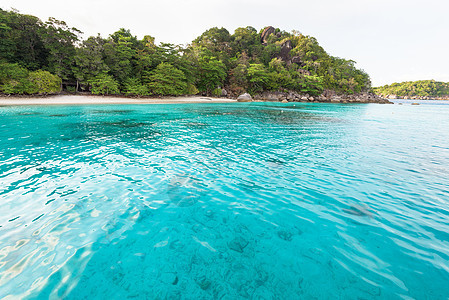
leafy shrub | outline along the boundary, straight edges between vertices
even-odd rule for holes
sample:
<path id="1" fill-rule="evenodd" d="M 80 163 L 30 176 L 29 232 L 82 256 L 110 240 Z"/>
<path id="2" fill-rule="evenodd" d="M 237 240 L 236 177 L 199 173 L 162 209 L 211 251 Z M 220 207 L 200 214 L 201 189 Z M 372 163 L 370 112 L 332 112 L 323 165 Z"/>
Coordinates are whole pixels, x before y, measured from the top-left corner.
<path id="1" fill-rule="evenodd" d="M 92 94 L 100 95 L 111 94 L 116 94 L 120 93 L 117 81 L 111 76 L 105 73 L 101 73 L 103 74 L 98 75 L 91 80 L 90 81 L 91 86 L 92 86 L 91 90 Z"/>
<path id="2" fill-rule="evenodd" d="M 282 72 L 285 71 L 284 62 L 279 58 L 274 58 L 270 61 L 269 66 L 269 68 L 273 70 L 278 72 Z"/>
<path id="3" fill-rule="evenodd" d="M 248 73 L 247 66 L 244 64 L 238 64 L 235 68 L 231 69 L 229 73 L 229 80 L 231 87 L 232 91 L 233 90 L 245 91 L 248 87 Z"/>
<path id="4" fill-rule="evenodd" d="M 135 78 L 130 78 L 125 81 L 124 87 L 125 85 L 125 94 L 128 95 L 144 96 L 149 95 L 149 90 L 147 85 L 141 83 L 139 79 Z"/>
<path id="5" fill-rule="evenodd" d="M 188 84 L 187 85 L 187 89 L 186 93 L 189 95 L 195 95 L 199 93 L 199 92 L 195 85 L 190 83 Z"/>
<path id="6" fill-rule="evenodd" d="M 269 73 L 267 71 L 264 65 L 262 64 L 250 64 L 250 65 L 247 71 L 248 72 L 248 76 L 249 88 L 250 93 L 254 93 L 261 92 L 265 89 L 270 81 Z"/>
<path id="7" fill-rule="evenodd" d="M 149 83 L 147 85 L 149 89 L 150 93 L 160 95 L 174 95 L 172 96 L 180 95 L 186 92 L 187 88 L 186 78 L 183 72 L 168 63 L 160 63 L 150 74 L 148 78 Z"/>
<path id="8" fill-rule="evenodd" d="M 222 92 L 222 89 L 221 88 L 217 88 L 213 90 L 212 93 L 213 96 L 217 97 L 221 96 Z"/>
<path id="9" fill-rule="evenodd" d="M 200 57 L 199 64 L 199 73 L 197 85 L 200 91 L 209 93 L 209 92 L 222 85 L 225 79 L 227 74 L 225 65 L 222 61 L 217 59 L 218 58 L 208 56 Z"/>
<path id="10" fill-rule="evenodd" d="M 36 88 L 34 84 L 28 78 L 29 73 L 28 70 L 22 67 L 17 64 L 5 63 L 0 63 L 0 91 L 6 94 L 31 94 L 35 92 Z"/>
<path id="11" fill-rule="evenodd" d="M 56 93 L 61 92 L 61 78 L 47 71 L 39 70 L 30 73 L 28 77 L 29 81 L 34 84 L 34 88 L 33 93 L 43 94 Z"/>
<path id="12" fill-rule="evenodd" d="M 323 80 L 321 77 L 304 75 L 302 78 L 303 78 L 301 82 L 299 82 L 300 88 L 299 90 L 304 93 L 307 93 L 311 95 L 318 95 L 322 93 L 324 89 L 323 86 Z"/>

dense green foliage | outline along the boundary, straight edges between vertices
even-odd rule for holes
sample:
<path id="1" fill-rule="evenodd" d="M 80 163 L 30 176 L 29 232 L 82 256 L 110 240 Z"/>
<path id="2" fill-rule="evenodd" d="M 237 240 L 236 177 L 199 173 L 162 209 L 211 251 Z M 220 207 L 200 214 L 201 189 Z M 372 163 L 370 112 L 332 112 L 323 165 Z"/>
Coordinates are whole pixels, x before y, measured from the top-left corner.
<path id="1" fill-rule="evenodd" d="M 56 93 L 61 90 L 61 80 L 58 76 L 54 75 L 47 71 L 39 70 L 31 72 L 17 64 L 5 63 L 0 63 L 0 92 L 7 94 L 45 94 Z"/>
<path id="2" fill-rule="evenodd" d="M 29 73 L 28 79 L 34 84 L 35 90 L 31 93 L 45 94 L 58 93 L 61 89 L 61 80 L 58 76 L 54 75 L 47 71 L 39 70 Z"/>
<path id="3" fill-rule="evenodd" d="M 373 89 L 376 94 L 387 96 L 385 95 L 407 96 L 411 97 L 415 96 L 422 97 L 434 97 L 449 96 L 449 83 L 440 82 L 432 80 L 422 80 L 420 81 L 411 81 L 399 83 L 394 83 L 390 85 L 381 86 Z"/>
<path id="4" fill-rule="evenodd" d="M 186 92 L 187 87 L 186 78 L 183 72 L 177 69 L 170 64 L 166 63 L 162 63 L 157 66 L 155 70 L 151 72 L 147 79 L 150 93 L 160 95 L 180 95 Z"/>
<path id="5" fill-rule="evenodd" d="M 91 83 L 91 88 L 92 94 L 101 95 L 112 94 L 116 94 L 120 93 L 117 81 L 110 75 L 106 74 L 107 73 L 103 73 L 98 75 L 89 81 L 90 85 Z"/>
<path id="6" fill-rule="evenodd" d="M 317 95 L 328 89 L 339 93 L 352 94 L 371 89 L 369 75 L 355 67 L 355 62 L 331 56 L 319 45 L 315 38 L 295 32 L 290 33 L 272 28 L 270 34 L 261 39 L 263 29 L 259 31 L 252 27 L 237 28 L 232 35 L 227 29 L 214 27 L 206 31 L 188 45 L 183 47 L 167 43 L 156 44 L 154 38 L 148 35 L 141 40 L 123 28 L 105 38 L 98 35 L 81 41 L 79 37 L 80 31 L 70 27 L 65 22 L 50 18 L 46 23 L 33 16 L 24 15 L 17 12 L 0 10 L 0 92 L 22 94 L 58 92 L 57 84 L 67 90 L 89 91 L 95 94 L 114 94 L 121 93 L 134 96 L 196 94 L 221 95 L 223 87 L 232 95 L 248 92 L 253 94 L 268 91 L 292 91 Z"/>
<path id="7" fill-rule="evenodd" d="M 0 63 L 0 92 L 8 94 L 23 94 L 27 93 L 33 89 L 34 90 L 33 84 L 28 80 L 29 71 L 17 64 L 5 63 Z"/>

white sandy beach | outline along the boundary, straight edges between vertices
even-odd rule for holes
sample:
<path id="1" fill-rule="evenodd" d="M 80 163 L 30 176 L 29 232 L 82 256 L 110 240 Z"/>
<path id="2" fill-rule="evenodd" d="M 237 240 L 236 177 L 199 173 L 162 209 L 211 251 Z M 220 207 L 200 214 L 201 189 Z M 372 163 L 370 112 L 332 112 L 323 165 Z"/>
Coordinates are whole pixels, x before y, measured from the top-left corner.
<path id="1" fill-rule="evenodd" d="M 146 98 L 133 98 L 102 96 L 66 95 L 57 95 L 59 96 L 43 97 L 30 98 L 12 97 L 0 97 L 0 106 L 17 105 L 78 105 L 101 104 L 168 104 L 191 103 L 223 103 L 238 102 L 234 99 L 216 98 L 195 96 L 189 97 Z"/>

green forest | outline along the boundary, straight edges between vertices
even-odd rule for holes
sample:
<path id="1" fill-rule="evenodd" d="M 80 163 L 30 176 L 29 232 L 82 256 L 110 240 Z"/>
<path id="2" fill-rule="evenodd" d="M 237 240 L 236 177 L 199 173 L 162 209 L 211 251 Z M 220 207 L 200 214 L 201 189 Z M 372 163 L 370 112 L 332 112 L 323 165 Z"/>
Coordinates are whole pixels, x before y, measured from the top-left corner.
<path id="1" fill-rule="evenodd" d="M 34 16 L 22 14 L 16 11 L 0 10 L 0 92 L 4 94 L 50 94 L 62 91 L 73 92 L 87 92 L 100 95 L 117 94 L 136 96 L 192 95 L 197 94 L 218 96 L 223 95 L 234 96 L 246 92 L 254 94 L 266 91 L 290 91 L 318 95 L 325 90 L 331 90 L 341 94 L 353 94 L 371 90 L 370 77 L 362 70 L 356 68 L 354 61 L 331 56 L 319 44 L 315 38 L 296 32 L 287 32 L 270 26 L 259 30 L 252 27 L 237 28 L 233 34 L 224 28 L 215 27 L 206 31 L 186 46 L 160 42 L 156 43 L 155 38 L 149 35 L 139 39 L 128 30 L 123 28 L 105 37 L 98 35 L 82 40 L 82 32 L 62 21 L 51 18 L 45 22 Z"/>
<path id="2" fill-rule="evenodd" d="M 390 95 L 394 95 L 402 97 L 438 97 L 449 96 L 449 83 L 434 81 L 436 80 L 421 80 L 419 81 L 410 81 L 398 83 L 394 83 L 390 85 L 386 85 L 379 87 L 374 88 L 373 90 L 376 94 L 385 96 Z"/>

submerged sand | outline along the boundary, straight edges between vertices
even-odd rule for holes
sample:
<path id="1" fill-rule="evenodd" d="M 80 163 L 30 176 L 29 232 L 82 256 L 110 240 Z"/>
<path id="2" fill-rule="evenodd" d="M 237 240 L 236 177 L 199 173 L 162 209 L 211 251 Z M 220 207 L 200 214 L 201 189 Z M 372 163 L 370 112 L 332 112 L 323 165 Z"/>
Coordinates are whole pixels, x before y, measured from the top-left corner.
<path id="1" fill-rule="evenodd" d="M 225 103 L 236 102 L 236 100 L 232 99 L 205 97 L 194 96 L 192 97 L 178 97 L 156 98 L 128 98 L 122 97 L 100 96 L 69 95 L 57 95 L 59 96 L 30 98 L 10 97 L 0 97 L 0 106 L 15 105 L 78 105 L 101 104 L 168 104 L 191 103 Z"/>

